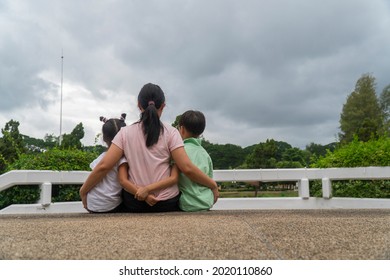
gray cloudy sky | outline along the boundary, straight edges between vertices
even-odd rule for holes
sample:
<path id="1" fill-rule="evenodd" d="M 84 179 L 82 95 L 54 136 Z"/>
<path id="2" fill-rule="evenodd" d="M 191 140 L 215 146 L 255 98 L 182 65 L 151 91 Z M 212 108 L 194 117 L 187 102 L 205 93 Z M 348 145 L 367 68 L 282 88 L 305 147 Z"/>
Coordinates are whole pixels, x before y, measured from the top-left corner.
<path id="1" fill-rule="evenodd" d="M 208 121 L 204 137 L 214 143 L 231 143 L 245 147 L 272 138 L 301 148 L 310 143 L 327 144 L 336 140 L 342 107 L 361 75 L 369 72 L 376 78 L 378 95 L 390 81 L 390 1 L 386 0 L 275 0 L 271 1 L 261 0 L 166 0 L 162 1 L 128 0 L 73 1 L 45 0 L 11 0 L 0 2 L 0 128 L 11 119 L 19 121 L 21 133 L 41 139 L 47 134 L 59 135 L 60 111 L 61 53 L 63 49 L 63 133 L 69 133 L 78 123 L 83 122 L 86 133 L 83 143 L 92 145 L 101 128 L 98 116 L 117 117 L 125 111 L 128 123 L 138 120 L 136 98 L 141 87 L 148 82 L 159 84 L 166 93 L 167 105 L 162 120 L 171 124 L 177 115 L 189 109 L 203 110 Z"/>

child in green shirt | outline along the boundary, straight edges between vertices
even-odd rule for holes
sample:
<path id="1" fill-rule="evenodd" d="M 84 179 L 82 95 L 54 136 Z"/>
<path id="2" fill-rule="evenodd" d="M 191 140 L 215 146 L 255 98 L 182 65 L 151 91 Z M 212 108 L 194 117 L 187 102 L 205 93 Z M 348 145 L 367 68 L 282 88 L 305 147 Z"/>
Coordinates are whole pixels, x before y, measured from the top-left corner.
<path id="1" fill-rule="evenodd" d="M 213 177 L 213 166 L 211 158 L 205 149 L 201 145 L 201 140 L 199 137 L 204 131 L 206 123 L 203 113 L 197 111 L 189 110 L 182 114 L 179 121 L 178 129 L 184 141 L 184 147 L 186 152 L 192 163 L 211 178 Z M 181 192 L 179 203 L 180 209 L 184 211 L 197 211 L 208 210 L 211 208 L 218 198 L 219 194 L 217 188 L 213 191 L 209 188 L 198 184 L 192 181 L 182 173 L 179 175 L 179 188 Z"/>

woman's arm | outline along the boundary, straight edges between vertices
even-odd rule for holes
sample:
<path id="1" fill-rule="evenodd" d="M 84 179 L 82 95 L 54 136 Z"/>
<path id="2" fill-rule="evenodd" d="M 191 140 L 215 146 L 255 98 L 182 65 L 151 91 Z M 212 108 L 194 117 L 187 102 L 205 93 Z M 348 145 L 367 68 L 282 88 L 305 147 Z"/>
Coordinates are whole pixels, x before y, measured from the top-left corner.
<path id="1" fill-rule="evenodd" d="M 161 180 L 157 182 L 144 187 L 138 189 L 135 195 L 135 198 L 142 201 L 145 200 L 150 193 L 158 190 L 166 188 L 178 183 L 179 177 L 179 170 L 176 165 L 172 165 L 170 177 Z"/>
<path id="2" fill-rule="evenodd" d="M 196 166 L 192 163 L 185 151 L 184 147 L 179 147 L 171 152 L 172 157 L 176 164 L 180 170 L 182 172 L 191 180 L 197 183 L 209 188 L 213 191 L 214 197 L 214 202 L 216 202 L 219 196 L 218 188 L 217 184 L 213 179 L 209 177 L 204 173 Z"/>
<path id="3" fill-rule="evenodd" d="M 111 145 L 107 152 L 103 158 L 92 171 L 84 183 L 81 187 L 79 191 L 83 204 L 86 209 L 87 205 L 86 198 L 88 192 L 98 183 L 104 178 L 108 172 L 112 169 L 122 156 L 124 151 L 115 145 Z"/>

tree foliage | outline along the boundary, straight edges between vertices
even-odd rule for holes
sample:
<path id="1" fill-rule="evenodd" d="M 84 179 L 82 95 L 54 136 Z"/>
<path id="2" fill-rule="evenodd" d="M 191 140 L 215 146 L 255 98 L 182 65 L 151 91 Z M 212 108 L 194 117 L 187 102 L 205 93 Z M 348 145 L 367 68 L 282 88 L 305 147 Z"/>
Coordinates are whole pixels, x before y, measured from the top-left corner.
<path id="1" fill-rule="evenodd" d="M 11 119 L 10 121 L 6 123 L 5 127 L 1 131 L 3 136 L 0 140 L 0 174 L 4 172 L 7 168 L 9 164 L 11 164 L 18 159 L 20 155 L 26 152 L 26 151 L 22 136 L 19 131 L 18 127 L 20 126 L 19 122 Z"/>
<path id="2" fill-rule="evenodd" d="M 346 167 L 357 167 L 380 166 L 390 166 L 390 138 L 383 137 L 379 139 L 372 139 L 366 142 L 360 141 L 356 136 L 352 142 L 342 146 L 332 152 L 328 151 L 327 155 L 321 158 L 312 166 L 319 168 Z"/>
<path id="3" fill-rule="evenodd" d="M 80 150 L 74 149 L 69 149 L 65 150 L 63 149 L 55 148 L 36 154 L 24 154 L 20 156 L 20 158 L 11 165 L 10 164 L 9 170 L 56 170 L 60 171 L 85 170 L 90 170 L 89 165 L 97 155 L 96 153 L 86 152 Z"/>
<path id="4" fill-rule="evenodd" d="M 51 135 L 46 134 L 44 138 L 45 139 L 39 139 L 31 137 L 26 135 L 22 135 L 23 139 L 24 144 L 25 142 L 26 147 L 29 152 L 39 152 L 57 147 L 58 145 L 58 137 Z"/>
<path id="5" fill-rule="evenodd" d="M 390 84 L 383 89 L 383 90 L 380 96 L 379 102 L 380 102 L 381 109 L 383 113 L 384 123 L 384 128 L 385 134 L 386 136 L 390 136 Z"/>
<path id="6" fill-rule="evenodd" d="M 340 117 L 340 126 L 341 132 L 339 135 L 341 143 L 348 143 L 352 141 L 355 135 L 362 141 L 367 141 L 373 138 L 377 138 L 383 134 L 383 115 L 375 90 L 375 78 L 368 74 L 364 74 L 357 82 L 354 90 L 348 97 L 346 102 L 343 107 Z"/>
<path id="7" fill-rule="evenodd" d="M 231 169 L 236 168 L 243 164 L 246 155 L 244 150 L 239 146 L 231 144 L 213 144 L 206 140 L 202 141 L 202 145 L 209 154 L 213 162 L 214 169 Z"/>
<path id="8" fill-rule="evenodd" d="M 276 141 L 273 139 L 267 139 L 266 142 L 257 144 L 253 149 L 251 154 L 248 155 L 243 166 L 245 168 L 298 168 L 306 166 L 306 157 L 305 152 L 298 148 L 294 148 L 289 144 L 285 142 L 281 141 Z"/>
<path id="9" fill-rule="evenodd" d="M 337 144 L 336 142 L 330 143 L 326 145 L 322 145 L 311 142 L 310 144 L 306 145 L 306 150 L 312 154 L 313 155 L 315 155 L 319 157 L 321 156 L 325 156 L 329 150 L 331 152 L 335 150 L 337 146 Z"/>
<path id="10" fill-rule="evenodd" d="M 352 142 L 338 148 L 333 152 L 328 151 L 327 155 L 319 159 L 312 167 L 321 168 L 346 167 L 357 167 L 380 166 L 390 166 L 390 138 L 383 137 L 378 139 L 372 139 L 366 142 L 361 141 L 360 142 L 356 136 Z M 332 187 L 334 196 L 341 197 L 351 197 L 382 198 L 390 198 L 390 181 L 379 180 L 373 181 L 352 180 L 348 181 L 338 181 L 332 182 Z M 311 185 L 310 192 L 312 196 L 321 196 L 321 185 L 318 181 Z"/>
<path id="11" fill-rule="evenodd" d="M 69 148 L 77 149 L 81 149 L 82 147 L 81 139 L 83 138 L 85 134 L 84 132 L 84 128 L 82 123 L 79 123 L 73 130 L 70 134 L 64 134 L 63 137 L 61 144 L 61 147 L 66 149 Z"/>
<path id="12" fill-rule="evenodd" d="M 306 160 L 307 164 L 309 165 L 315 162 L 321 157 L 326 156 L 327 152 L 331 152 L 335 150 L 337 147 L 337 143 L 335 142 L 324 145 L 317 144 L 312 142 L 313 143 L 308 144 L 305 149 L 307 157 Z"/>

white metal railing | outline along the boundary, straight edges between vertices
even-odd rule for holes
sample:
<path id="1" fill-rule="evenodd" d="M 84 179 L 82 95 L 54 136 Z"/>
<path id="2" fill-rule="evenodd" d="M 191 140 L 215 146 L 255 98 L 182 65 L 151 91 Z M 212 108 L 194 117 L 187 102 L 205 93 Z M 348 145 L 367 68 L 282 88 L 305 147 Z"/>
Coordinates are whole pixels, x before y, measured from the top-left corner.
<path id="1" fill-rule="evenodd" d="M 275 209 L 333 209 L 337 208 L 352 209 L 365 209 L 382 208 L 390 209 L 390 199 L 348 198 L 340 198 L 332 197 L 332 181 L 337 180 L 390 180 L 390 167 L 360 167 L 356 168 L 337 168 L 315 169 L 310 168 L 298 169 L 272 169 L 214 170 L 214 179 L 218 182 L 228 182 L 232 181 L 247 182 L 259 181 L 264 182 L 281 181 L 296 181 L 298 185 L 298 197 L 286 198 L 220 198 L 217 203 L 213 206 L 212 210 L 220 210 Z M 86 212 L 80 201 L 72 202 L 62 202 L 52 203 L 51 198 L 53 184 L 82 184 L 89 175 L 89 171 L 48 171 L 26 170 L 19 170 L 9 172 L 0 176 L 0 192 L 15 185 L 40 185 L 40 200 L 35 204 L 24 204 L 12 205 L 0 210 L 0 214 L 35 213 L 81 213 Z M 322 180 L 322 198 L 309 197 L 309 180 Z"/>

